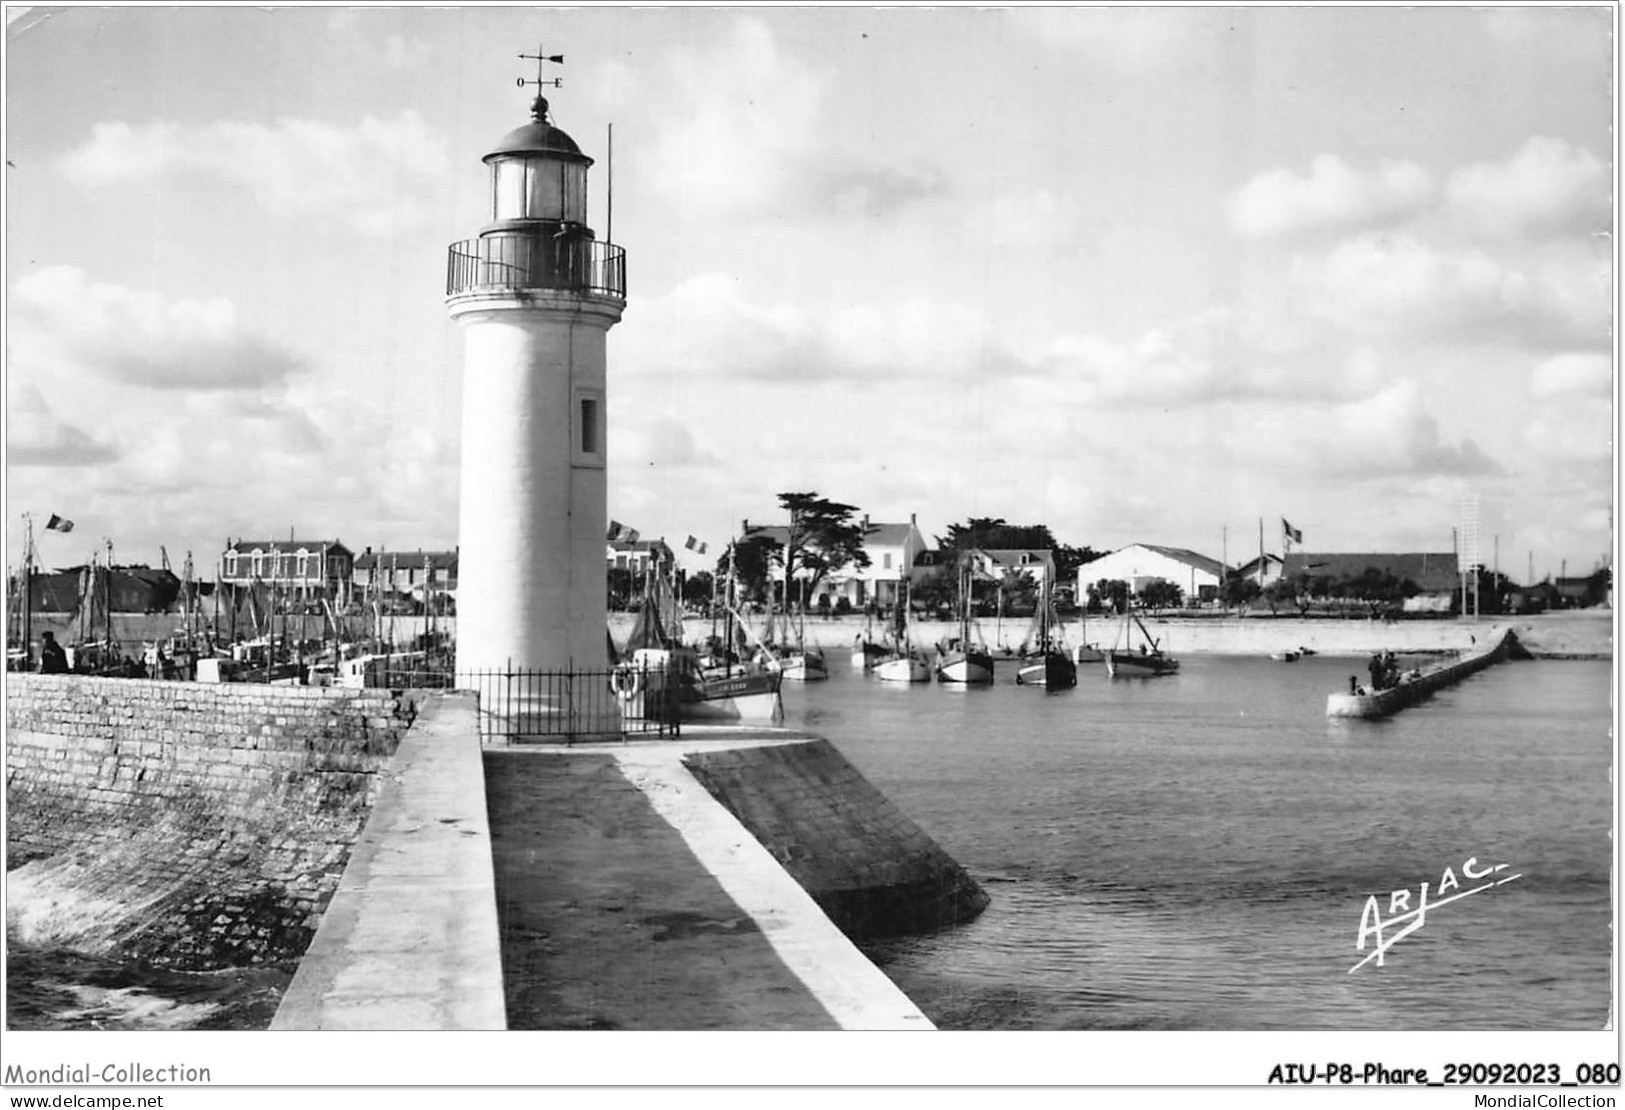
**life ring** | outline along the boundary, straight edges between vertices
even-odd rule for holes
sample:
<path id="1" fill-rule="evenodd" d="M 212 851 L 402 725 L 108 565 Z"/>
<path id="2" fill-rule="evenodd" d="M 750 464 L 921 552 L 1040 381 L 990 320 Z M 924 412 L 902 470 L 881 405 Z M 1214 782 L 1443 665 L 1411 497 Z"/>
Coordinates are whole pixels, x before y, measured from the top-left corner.
<path id="1" fill-rule="evenodd" d="M 643 690 L 644 680 L 642 670 L 630 667 L 620 667 L 611 672 L 611 688 L 618 697 L 631 699 L 639 696 Z"/>

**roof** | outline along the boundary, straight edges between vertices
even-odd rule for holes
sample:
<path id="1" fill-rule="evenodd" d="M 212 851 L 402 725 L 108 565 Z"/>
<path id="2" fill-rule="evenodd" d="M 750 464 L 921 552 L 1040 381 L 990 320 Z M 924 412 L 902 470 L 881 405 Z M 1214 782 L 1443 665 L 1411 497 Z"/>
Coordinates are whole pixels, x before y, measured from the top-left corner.
<path id="1" fill-rule="evenodd" d="M 488 163 L 503 155 L 533 153 L 551 155 L 562 160 L 590 164 L 593 160 L 582 153 L 575 141 L 567 134 L 552 124 L 547 115 L 548 104 L 545 98 L 538 97 L 532 109 L 532 122 L 510 130 L 482 160 Z"/>
<path id="2" fill-rule="evenodd" d="M 662 539 L 657 539 L 651 540 L 642 540 L 630 541 L 618 540 L 608 541 L 608 545 L 611 550 L 618 553 L 631 553 L 646 552 L 654 554 L 671 554 L 673 549 Z"/>
<path id="3" fill-rule="evenodd" d="M 1409 580 L 1425 591 L 1453 590 L 1459 585 L 1456 554 L 1451 553 L 1337 553 L 1292 552 L 1285 556 L 1282 576 L 1290 578 L 1305 574 L 1317 578 L 1341 578 L 1358 577 L 1371 568 L 1402 580 Z"/>
<path id="4" fill-rule="evenodd" d="M 1226 572 L 1225 566 L 1219 561 L 1187 549 L 1141 542 L 1137 542 L 1082 565 L 1080 571 L 1103 559 L 1110 558 L 1132 547 L 1143 548 L 1222 579 Z"/>
<path id="5" fill-rule="evenodd" d="M 302 549 L 311 552 L 320 551 L 324 546 L 330 550 L 349 554 L 351 550 L 336 539 L 234 540 L 227 540 L 226 551 L 249 552 L 257 549 L 263 551 L 296 552 Z"/>
<path id="6" fill-rule="evenodd" d="M 1033 563 L 1053 563 L 1053 554 L 1051 549 L 998 549 L 980 548 L 975 550 L 987 556 L 999 565 L 1029 565 Z"/>
<path id="7" fill-rule="evenodd" d="M 434 569 L 455 569 L 458 562 L 458 551 L 415 551 L 389 551 L 365 552 L 354 559 L 354 565 L 357 570 L 367 570 L 377 565 L 392 565 L 396 568 L 421 568 L 426 559 Z"/>
<path id="8" fill-rule="evenodd" d="M 865 544 L 904 546 L 907 542 L 911 532 L 916 526 L 911 523 L 872 523 L 868 525 L 863 536 Z"/>

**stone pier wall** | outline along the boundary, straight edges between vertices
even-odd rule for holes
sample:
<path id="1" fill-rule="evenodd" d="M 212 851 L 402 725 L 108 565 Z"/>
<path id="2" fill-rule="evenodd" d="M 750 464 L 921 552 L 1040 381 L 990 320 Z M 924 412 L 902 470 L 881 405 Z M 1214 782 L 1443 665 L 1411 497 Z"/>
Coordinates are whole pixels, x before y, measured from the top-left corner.
<path id="1" fill-rule="evenodd" d="M 932 838 L 862 776 L 828 740 L 812 738 L 799 742 L 693 751 L 683 756 L 684 765 L 773 855 L 844 933 L 853 939 L 934 930 L 974 918 L 988 905 L 988 895 Z"/>
<path id="2" fill-rule="evenodd" d="M 6 676 L 9 931 L 25 942 L 125 954 L 185 969 L 290 960 L 304 951 L 378 794 L 380 776 L 412 718 L 409 705 L 387 691 L 169 682 L 10 673 Z"/>

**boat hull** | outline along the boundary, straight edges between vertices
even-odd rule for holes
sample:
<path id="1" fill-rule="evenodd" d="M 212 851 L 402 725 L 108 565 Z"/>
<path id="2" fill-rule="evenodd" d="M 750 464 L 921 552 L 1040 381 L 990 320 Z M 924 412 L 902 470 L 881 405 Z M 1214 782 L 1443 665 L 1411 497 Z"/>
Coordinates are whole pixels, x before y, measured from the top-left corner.
<path id="1" fill-rule="evenodd" d="M 1058 689 L 1074 687 L 1077 683 L 1076 664 L 1067 656 L 1059 652 L 1051 652 L 1039 661 L 1024 665 L 1017 671 L 1016 684 Z"/>
<path id="2" fill-rule="evenodd" d="M 914 656 L 890 658 L 878 663 L 873 667 L 872 672 L 877 679 L 889 682 L 912 683 L 930 682 L 932 673 L 930 666 L 925 660 Z"/>
<path id="3" fill-rule="evenodd" d="M 992 656 L 984 653 L 976 652 L 967 653 L 955 652 L 943 657 L 936 668 L 936 675 L 939 682 L 950 684 L 973 685 L 986 685 L 994 682 L 994 666 Z"/>
<path id="4" fill-rule="evenodd" d="M 777 661 L 780 673 L 785 681 L 802 682 L 828 680 L 829 674 L 823 654 L 808 652 L 806 653 L 793 653 Z"/>
<path id="5" fill-rule="evenodd" d="M 851 665 L 854 670 L 862 669 L 866 670 L 874 668 L 889 658 L 889 654 L 883 645 L 872 641 L 865 641 L 852 650 L 850 658 Z"/>
<path id="6" fill-rule="evenodd" d="M 1105 664 L 1109 677 L 1153 677 L 1176 673 L 1179 666 L 1178 661 L 1155 653 L 1140 654 L 1128 652 L 1112 651 L 1106 653 Z"/>

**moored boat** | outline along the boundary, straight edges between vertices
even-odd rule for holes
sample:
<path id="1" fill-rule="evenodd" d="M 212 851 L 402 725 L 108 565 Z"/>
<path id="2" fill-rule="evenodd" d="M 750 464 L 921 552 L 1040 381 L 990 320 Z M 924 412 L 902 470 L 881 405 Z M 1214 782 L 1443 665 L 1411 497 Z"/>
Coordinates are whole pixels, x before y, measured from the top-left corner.
<path id="1" fill-rule="evenodd" d="M 883 681 L 909 683 L 930 682 L 932 673 L 931 667 L 924 653 L 913 644 L 910 633 L 909 604 L 906 576 L 900 581 L 895 626 L 887 633 L 884 643 L 880 645 L 880 653 L 871 669 L 875 677 Z"/>
<path id="2" fill-rule="evenodd" d="M 962 561 L 960 573 L 959 634 L 938 645 L 938 656 L 935 668 L 936 679 L 941 683 L 964 685 L 988 685 L 994 681 L 994 665 L 993 656 L 979 638 L 972 640 L 973 624 L 970 617 L 971 597 L 970 564 Z"/>
<path id="3" fill-rule="evenodd" d="M 1117 643 L 1106 653 L 1105 664 L 1109 677 L 1152 677 L 1176 673 L 1179 667 L 1179 661 L 1161 649 L 1158 638 L 1152 637 L 1133 610 L 1126 610 Z M 1143 638 L 1137 648 L 1130 648 L 1135 627 Z"/>
<path id="4" fill-rule="evenodd" d="M 633 651 L 630 659 L 617 666 L 612 674 L 612 687 L 627 714 L 651 719 L 675 715 L 678 720 L 700 721 L 711 720 L 776 723 L 782 719 L 781 672 L 745 665 L 707 670 L 700 666 L 698 654 L 691 648 L 678 646 L 670 648 L 641 648 Z"/>
<path id="5" fill-rule="evenodd" d="M 1038 612 L 1036 646 L 1036 659 L 1027 654 L 1024 644 L 1024 660 L 1017 673 L 1016 684 L 1043 687 L 1049 689 L 1062 689 L 1075 686 L 1077 682 L 1077 664 L 1065 647 L 1060 624 L 1053 611 L 1048 582 L 1046 578 Z"/>

